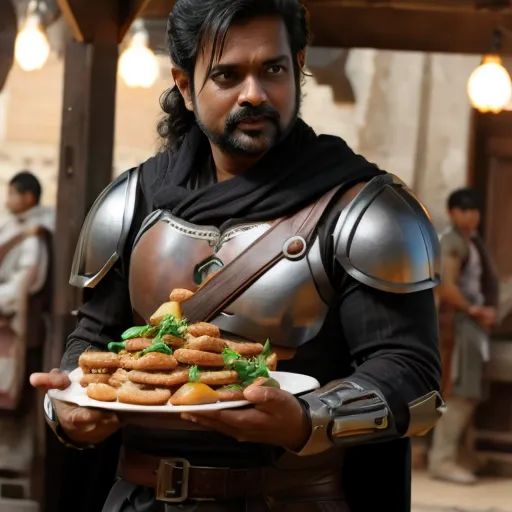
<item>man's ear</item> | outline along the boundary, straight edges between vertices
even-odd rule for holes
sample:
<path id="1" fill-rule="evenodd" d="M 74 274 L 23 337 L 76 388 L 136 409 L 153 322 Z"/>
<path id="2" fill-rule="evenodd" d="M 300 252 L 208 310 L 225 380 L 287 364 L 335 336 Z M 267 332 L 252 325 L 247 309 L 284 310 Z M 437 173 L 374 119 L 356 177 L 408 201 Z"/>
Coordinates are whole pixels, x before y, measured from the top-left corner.
<path id="1" fill-rule="evenodd" d="M 176 85 L 183 96 L 186 108 L 190 111 L 193 111 L 193 103 L 192 99 L 190 83 L 190 79 L 188 74 L 182 70 L 172 67 L 172 74 Z"/>
<path id="2" fill-rule="evenodd" d="M 303 70 L 306 64 L 306 52 L 305 50 L 298 52 L 298 56 L 297 56 L 300 69 Z"/>

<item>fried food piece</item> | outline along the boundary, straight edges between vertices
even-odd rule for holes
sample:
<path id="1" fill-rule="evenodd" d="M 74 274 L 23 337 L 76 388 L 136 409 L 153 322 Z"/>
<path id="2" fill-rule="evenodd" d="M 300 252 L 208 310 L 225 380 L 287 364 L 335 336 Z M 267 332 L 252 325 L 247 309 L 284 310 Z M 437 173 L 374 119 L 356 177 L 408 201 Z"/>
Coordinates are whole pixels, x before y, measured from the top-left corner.
<path id="1" fill-rule="evenodd" d="M 112 376 L 110 376 L 108 383 L 109 385 L 115 388 L 119 388 L 125 383 L 128 381 L 128 373 L 126 370 L 122 369 L 118 369 Z"/>
<path id="2" fill-rule="evenodd" d="M 142 351 L 148 348 L 153 344 L 153 340 L 149 338 L 136 338 L 125 341 L 125 347 L 128 352 L 133 352 Z"/>
<path id="3" fill-rule="evenodd" d="M 225 340 L 225 344 L 232 350 L 244 357 L 254 357 L 259 355 L 263 352 L 264 348 L 260 343 L 244 342 L 237 342 Z"/>
<path id="4" fill-rule="evenodd" d="M 155 406 L 166 405 L 171 396 L 171 391 L 167 389 L 148 389 L 142 388 L 131 383 L 124 384 L 117 392 L 118 394 L 118 401 L 126 404 L 146 406 Z"/>
<path id="5" fill-rule="evenodd" d="M 192 365 L 212 367 L 224 367 L 224 360 L 222 355 L 202 351 L 186 349 L 179 349 L 175 351 L 174 356 L 177 361 L 183 364 Z"/>
<path id="6" fill-rule="evenodd" d="M 245 395 L 244 397 L 243 389 L 237 386 L 225 386 L 216 390 L 217 395 L 219 399 L 219 401 L 224 402 L 243 400 L 245 400 Z"/>
<path id="7" fill-rule="evenodd" d="M 200 382 L 210 386 L 223 386 L 231 384 L 235 384 L 238 380 L 238 375 L 236 371 L 224 370 L 226 371 L 210 372 L 201 372 L 199 379 Z"/>
<path id="8" fill-rule="evenodd" d="M 185 347 L 186 341 L 184 338 L 177 337 L 172 335 L 165 335 L 162 337 L 162 341 L 166 344 L 174 349 L 181 348 Z"/>
<path id="9" fill-rule="evenodd" d="M 202 383 L 194 382 L 190 382 L 185 384 L 176 391 L 169 401 L 171 405 L 199 405 L 215 403 L 219 400 L 216 392 L 210 387 Z"/>
<path id="10" fill-rule="evenodd" d="M 120 358 L 120 366 L 122 369 L 129 370 L 133 370 L 137 361 L 137 358 L 129 354 L 123 354 Z"/>
<path id="11" fill-rule="evenodd" d="M 98 383 L 96 384 L 90 384 L 87 388 L 86 392 L 88 397 L 94 400 L 105 402 L 115 402 L 117 399 L 117 389 L 103 383 Z"/>
<path id="12" fill-rule="evenodd" d="M 278 358 L 276 353 L 271 353 L 266 359 L 266 363 L 269 370 L 272 371 L 276 371 L 278 362 Z"/>
<path id="13" fill-rule="evenodd" d="M 179 302 L 168 302 L 161 305 L 155 313 L 151 316 L 150 321 L 150 325 L 157 325 L 168 315 L 173 315 L 177 320 L 181 320 L 182 318 L 181 310 Z"/>
<path id="14" fill-rule="evenodd" d="M 187 332 L 188 333 L 195 337 L 208 336 L 215 338 L 220 338 L 220 329 L 215 325 L 208 323 L 204 322 L 200 322 L 191 325 L 188 327 Z"/>
<path id="15" fill-rule="evenodd" d="M 113 368 L 117 369 L 120 365 L 120 359 L 118 355 L 114 353 L 110 352 L 88 351 L 81 354 L 79 358 L 79 366 L 83 368 L 92 369 L 102 369 Z"/>
<path id="16" fill-rule="evenodd" d="M 172 302 L 176 302 L 180 303 L 185 301 L 191 298 L 194 294 L 195 293 L 187 289 L 176 289 L 171 292 L 169 299 Z"/>
<path id="17" fill-rule="evenodd" d="M 151 352 L 138 359 L 135 359 L 133 369 L 143 371 L 170 371 L 175 369 L 178 365 L 178 361 L 171 355 L 164 354 L 159 352 Z"/>
<path id="18" fill-rule="evenodd" d="M 179 386 L 188 382 L 189 380 L 189 370 L 181 368 L 176 370 L 171 373 L 150 373 L 134 370 L 128 373 L 128 379 L 134 383 L 148 386 L 165 387 L 172 387 Z"/>
<path id="19" fill-rule="evenodd" d="M 206 335 L 195 338 L 193 337 L 188 338 L 185 347 L 187 349 L 194 350 L 217 353 L 221 355 L 226 347 L 225 342 L 218 338 L 213 337 Z"/>
<path id="20" fill-rule="evenodd" d="M 95 374 L 90 373 L 84 374 L 80 381 L 80 385 L 85 388 L 91 384 L 96 384 L 101 383 L 108 384 L 109 380 L 112 376 L 109 374 Z"/>

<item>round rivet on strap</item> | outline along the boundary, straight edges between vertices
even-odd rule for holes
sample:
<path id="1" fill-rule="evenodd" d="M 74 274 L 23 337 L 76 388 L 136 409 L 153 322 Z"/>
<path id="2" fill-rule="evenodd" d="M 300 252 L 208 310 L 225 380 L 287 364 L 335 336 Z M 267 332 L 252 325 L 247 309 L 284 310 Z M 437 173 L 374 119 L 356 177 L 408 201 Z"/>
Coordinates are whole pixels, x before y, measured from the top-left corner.
<path id="1" fill-rule="evenodd" d="M 299 259 L 305 255 L 307 248 L 307 244 L 304 238 L 300 236 L 295 236 L 290 238 L 284 243 L 283 248 L 283 253 L 285 257 L 292 260 Z"/>

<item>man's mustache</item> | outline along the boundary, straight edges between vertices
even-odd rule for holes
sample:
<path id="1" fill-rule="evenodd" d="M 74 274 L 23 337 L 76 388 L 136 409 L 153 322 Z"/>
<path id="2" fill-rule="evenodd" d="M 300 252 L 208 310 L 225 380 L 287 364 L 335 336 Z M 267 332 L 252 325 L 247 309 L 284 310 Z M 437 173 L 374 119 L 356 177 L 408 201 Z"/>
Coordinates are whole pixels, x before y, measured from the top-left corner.
<path id="1" fill-rule="evenodd" d="M 231 113 L 226 122 L 226 129 L 230 131 L 234 130 L 240 122 L 248 118 L 264 117 L 278 124 L 280 120 L 280 115 L 278 111 L 269 105 L 259 105 L 261 106 L 254 107 L 246 106 L 235 112 Z"/>

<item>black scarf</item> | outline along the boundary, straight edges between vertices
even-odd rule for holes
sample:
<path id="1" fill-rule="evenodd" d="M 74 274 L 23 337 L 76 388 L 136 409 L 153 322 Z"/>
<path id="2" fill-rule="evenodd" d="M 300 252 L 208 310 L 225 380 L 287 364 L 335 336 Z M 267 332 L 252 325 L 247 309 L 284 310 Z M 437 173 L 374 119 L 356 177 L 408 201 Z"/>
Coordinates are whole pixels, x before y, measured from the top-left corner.
<path id="1" fill-rule="evenodd" d="M 159 178 L 153 188 L 154 208 L 166 209 L 181 219 L 199 225 L 213 225 L 223 228 L 238 222 L 266 221 L 292 214 L 311 203 L 336 186 L 343 184 L 349 185 L 366 180 L 383 173 L 375 166 L 353 152 L 343 140 L 337 137 L 324 135 L 318 136 L 306 123 L 299 119 L 288 136 L 253 166 L 238 176 L 229 180 L 193 190 L 188 185 L 195 174 L 205 169 L 210 152 L 209 142 L 197 125 L 192 128 L 179 151 L 170 156 L 168 169 Z"/>

